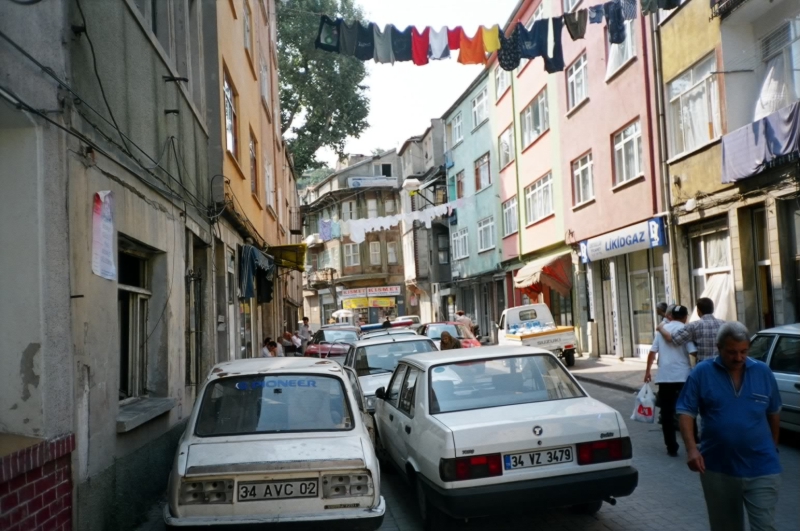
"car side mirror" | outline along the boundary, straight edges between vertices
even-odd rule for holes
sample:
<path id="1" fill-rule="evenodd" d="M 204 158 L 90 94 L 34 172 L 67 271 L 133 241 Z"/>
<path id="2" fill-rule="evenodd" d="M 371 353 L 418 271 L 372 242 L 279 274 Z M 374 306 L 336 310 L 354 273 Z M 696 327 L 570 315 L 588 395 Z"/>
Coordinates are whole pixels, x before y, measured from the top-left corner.
<path id="1" fill-rule="evenodd" d="M 385 387 L 381 387 L 376 390 L 375 394 L 376 398 L 381 400 L 385 400 L 386 396 L 386 392 Z"/>

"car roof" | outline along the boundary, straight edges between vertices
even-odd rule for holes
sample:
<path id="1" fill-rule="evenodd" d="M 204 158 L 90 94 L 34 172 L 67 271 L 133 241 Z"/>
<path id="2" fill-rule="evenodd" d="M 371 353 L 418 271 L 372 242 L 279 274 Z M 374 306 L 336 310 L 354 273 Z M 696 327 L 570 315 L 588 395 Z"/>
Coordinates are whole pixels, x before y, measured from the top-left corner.
<path id="1" fill-rule="evenodd" d="M 435 365 L 481 360 L 491 358 L 497 358 L 514 357 L 526 355 L 543 354 L 553 356 L 550 352 L 540 348 L 530 347 L 486 346 L 486 347 L 467 349 L 457 349 L 424 353 L 412 354 L 403 358 L 403 361 L 412 362 L 425 369 Z"/>
<path id="2" fill-rule="evenodd" d="M 324 325 L 319 329 L 323 331 L 333 330 L 354 331 L 358 332 L 358 327 L 349 325 Z"/>
<path id="3" fill-rule="evenodd" d="M 230 376 L 243 376 L 267 373 L 281 374 L 286 373 L 297 373 L 327 375 L 332 373 L 342 375 L 342 368 L 337 362 L 310 357 L 265 357 L 261 358 L 243 359 L 224 362 L 215 365 L 209 373 L 208 380 L 212 380 Z"/>
<path id="4" fill-rule="evenodd" d="M 415 334 L 391 334 L 389 335 L 379 336 L 360 340 L 353 344 L 356 347 L 385 344 L 396 343 L 419 341 L 431 341 L 428 337 Z"/>
<path id="5" fill-rule="evenodd" d="M 758 331 L 757 334 L 779 334 L 796 335 L 800 335 L 800 323 L 793 323 L 795 324 L 790 324 L 779 326 L 772 328 Z"/>

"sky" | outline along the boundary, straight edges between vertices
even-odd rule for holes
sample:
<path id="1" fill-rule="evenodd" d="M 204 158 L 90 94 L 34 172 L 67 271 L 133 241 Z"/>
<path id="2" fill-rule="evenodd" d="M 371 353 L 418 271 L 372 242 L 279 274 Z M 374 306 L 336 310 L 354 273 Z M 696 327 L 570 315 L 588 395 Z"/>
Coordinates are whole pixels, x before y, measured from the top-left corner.
<path id="1" fill-rule="evenodd" d="M 426 66 L 417 66 L 412 63 L 376 64 L 371 60 L 366 63 L 368 74 L 365 82 L 370 100 L 369 128 L 358 138 L 350 138 L 345 146 L 349 154 L 370 154 L 373 150 L 398 148 L 409 137 L 422 134 L 430 124 L 430 119 L 441 117 L 482 70 L 483 65 L 462 65 L 452 57 L 441 61 L 432 61 Z M 518 0 L 357 0 L 367 19 L 382 26 L 390 22 L 401 29 L 411 24 L 421 29 L 426 26 L 437 27 L 462 25 L 468 35 L 473 35 L 479 25 L 490 26 L 496 24 L 504 25 Z M 324 149 L 317 154 L 331 167 L 335 167 L 336 157 L 332 151 Z"/>

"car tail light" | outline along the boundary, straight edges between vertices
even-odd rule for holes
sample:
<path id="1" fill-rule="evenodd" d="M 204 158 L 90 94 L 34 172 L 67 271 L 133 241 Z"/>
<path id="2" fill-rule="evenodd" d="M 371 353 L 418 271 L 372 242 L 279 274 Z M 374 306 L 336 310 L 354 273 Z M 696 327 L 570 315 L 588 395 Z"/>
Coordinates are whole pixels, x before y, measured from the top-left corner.
<path id="1" fill-rule="evenodd" d="M 577 444 L 578 465 L 594 464 L 629 459 L 632 457 L 632 449 L 631 442 L 629 437 L 594 441 Z"/>
<path id="2" fill-rule="evenodd" d="M 565 350 L 567 350 L 574 349 L 574 345 L 570 344 L 563 346 L 564 351 Z"/>
<path id="3" fill-rule="evenodd" d="M 183 505 L 204 504 L 228 504 L 233 503 L 233 496 L 234 492 L 233 488 L 234 482 L 232 479 L 217 479 L 208 481 L 183 481 L 181 485 L 181 490 L 179 498 L 179 503 Z"/>
<path id="4" fill-rule="evenodd" d="M 323 498 L 351 497 L 358 496 L 368 496 L 373 494 L 373 486 L 371 476 L 367 471 L 353 474 L 335 474 L 322 476 L 322 486 Z"/>
<path id="5" fill-rule="evenodd" d="M 501 454 L 490 454 L 488 455 L 474 456 L 452 459 L 441 459 L 439 468 L 440 476 L 443 481 L 457 481 L 473 479 L 477 479 L 502 475 L 502 461 Z"/>

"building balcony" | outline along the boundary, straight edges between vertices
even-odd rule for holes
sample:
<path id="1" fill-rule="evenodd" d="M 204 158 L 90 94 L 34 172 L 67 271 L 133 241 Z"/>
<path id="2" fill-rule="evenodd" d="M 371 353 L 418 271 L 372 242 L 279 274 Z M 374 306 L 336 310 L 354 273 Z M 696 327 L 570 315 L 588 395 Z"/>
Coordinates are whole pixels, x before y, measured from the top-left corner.
<path id="1" fill-rule="evenodd" d="M 712 0 L 711 4 L 712 18 L 716 17 L 725 18 L 738 8 L 749 1 L 747 0 Z"/>
<path id="2" fill-rule="evenodd" d="M 290 234 L 295 235 L 303 235 L 303 213 L 300 207 L 291 207 L 289 210 L 289 228 Z"/>

